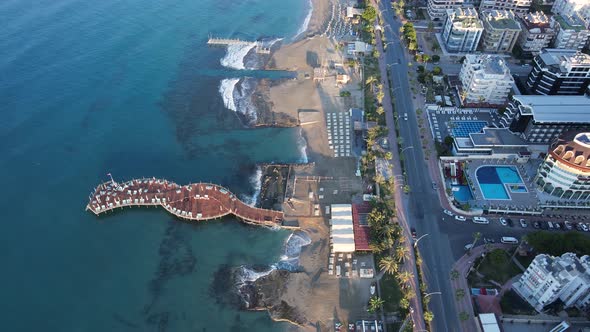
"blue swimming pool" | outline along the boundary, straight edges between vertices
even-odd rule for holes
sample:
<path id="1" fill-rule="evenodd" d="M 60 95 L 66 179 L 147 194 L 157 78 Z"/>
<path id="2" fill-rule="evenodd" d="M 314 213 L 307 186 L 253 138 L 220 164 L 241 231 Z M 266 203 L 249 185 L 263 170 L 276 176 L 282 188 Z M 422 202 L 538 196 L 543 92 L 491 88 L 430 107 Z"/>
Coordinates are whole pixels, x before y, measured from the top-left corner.
<path id="1" fill-rule="evenodd" d="M 526 187 L 522 185 L 523 181 L 516 168 L 512 166 L 481 166 L 476 171 L 476 177 L 483 195 L 484 199 L 495 200 L 505 200 L 510 199 L 510 194 L 509 196 L 507 185 L 512 185 L 511 187 L 517 189 L 510 192 L 526 192 Z M 525 191 L 521 191 L 523 187 Z"/>
<path id="2" fill-rule="evenodd" d="M 470 188 L 468 186 L 454 185 L 452 187 L 452 192 L 454 197 L 457 201 L 461 203 L 465 203 L 469 201 L 473 198 Z"/>

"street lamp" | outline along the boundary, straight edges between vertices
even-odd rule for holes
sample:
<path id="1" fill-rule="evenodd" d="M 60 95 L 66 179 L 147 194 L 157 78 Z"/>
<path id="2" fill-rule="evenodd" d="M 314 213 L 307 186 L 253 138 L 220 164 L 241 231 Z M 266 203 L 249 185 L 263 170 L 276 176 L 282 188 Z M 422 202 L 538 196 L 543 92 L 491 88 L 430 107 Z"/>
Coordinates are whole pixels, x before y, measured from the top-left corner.
<path id="1" fill-rule="evenodd" d="M 411 146 L 410 146 L 403 148 L 400 153 L 400 154 L 404 152 L 404 151 L 408 149 L 412 149 L 415 147 Z"/>
<path id="2" fill-rule="evenodd" d="M 442 293 L 437 291 L 438 292 L 432 292 L 427 294 L 422 297 L 425 298 L 431 295 L 436 295 L 434 294 L 438 295 L 442 295 Z"/>
<path id="3" fill-rule="evenodd" d="M 426 236 L 430 235 L 427 233 L 425 234 L 424 234 L 417 239 L 414 243 L 414 248 L 416 248 L 419 241 Z"/>

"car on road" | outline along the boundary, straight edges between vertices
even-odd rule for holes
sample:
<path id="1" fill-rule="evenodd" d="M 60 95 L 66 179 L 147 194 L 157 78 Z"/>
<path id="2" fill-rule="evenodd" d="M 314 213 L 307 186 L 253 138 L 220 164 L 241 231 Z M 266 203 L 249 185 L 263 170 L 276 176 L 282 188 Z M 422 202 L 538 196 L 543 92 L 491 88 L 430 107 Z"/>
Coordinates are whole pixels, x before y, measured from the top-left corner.
<path id="1" fill-rule="evenodd" d="M 525 219 L 520 219 L 519 222 L 522 228 L 526 228 L 528 225 Z"/>
<path id="2" fill-rule="evenodd" d="M 416 239 L 417 235 L 416 229 L 412 227 L 411 230 L 411 234 L 413 239 Z"/>
<path id="3" fill-rule="evenodd" d="M 468 251 L 469 250 L 473 248 L 473 244 L 471 243 L 468 244 L 464 246 L 464 250 Z"/>
<path id="4" fill-rule="evenodd" d="M 533 227 L 536 229 L 539 229 L 540 227 L 540 225 L 538 221 L 534 221 L 533 223 Z"/>
<path id="5" fill-rule="evenodd" d="M 495 243 L 495 239 L 491 238 L 484 238 L 484 243 Z"/>
<path id="6" fill-rule="evenodd" d="M 589 224 L 581 223 L 580 222 L 582 230 L 586 232 L 590 231 L 590 227 L 587 225 Z"/>
<path id="7" fill-rule="evenodd" d="M 518 244 L 518 239 L 517 239 L 513 237 L 501 237 L 500 242 L 506 244 Z"/>
<path id="8" fill-rule="evenodd" d="M 573 228 L 573 226 L 571 222 L 567 221 L 564 222 L 565 228 L 565 229 L 570 230 L 574 229 Z"/>
<path id="9" fill-rule="evenodd" d="M 376 289 L 376 284 L 373 282 L 370 286 L 370 293 L 372 296 L 375 295 Z"/>
<path id="10" fill-rule="evenodd" d="M 450 211 L 446 209 L 445 210 L 444 208 L 443 213 L 449 216 L 454 216 L 454 214 Z"/>
<path id="11" fill-rule="evenodd" d="M 456 218 L 455 219 L 458 221 L 465 221 L 467 220 L 466 217 L 458 215 L 454 217 Z"/>
<path id="12" fill-rule="evenodd" d="M 508 224 L 505 218 L 501 217 L 500 216 L 499 222 L 502 224 L 500 225 L 507 226 Z"/>
<path id="13" fill-rule="evenodd" d="M 438 190 L 438 186 L 436 182 L 432 182 L 432 186 L 433 190 Z"/>
<path id="14" fill-rule="evenodd" d="M 506 217 L 506 221 L 509 227 L 513 227 L 514 225 L 513 221 L 511 220 L 513 219 L 507 218 Z"/>
<path id="15" fill-rule="evenodd" d="M 479 217 L 477 216 L 473 218 L 473 222 L 479 224 L 489 224 L 489 220 L 488 219 L 484 217 Z"/>

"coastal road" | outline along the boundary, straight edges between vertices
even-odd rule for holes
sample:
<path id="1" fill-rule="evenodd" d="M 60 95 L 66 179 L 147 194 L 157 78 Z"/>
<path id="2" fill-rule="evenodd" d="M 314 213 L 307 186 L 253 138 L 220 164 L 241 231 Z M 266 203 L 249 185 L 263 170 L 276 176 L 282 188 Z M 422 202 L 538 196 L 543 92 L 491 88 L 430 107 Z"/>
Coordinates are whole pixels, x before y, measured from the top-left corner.
<path id="1" fill-rule="evenodd" d="M 391 91 L 394 98 L 395 111 L 402 115 L 400 119 L 400 130 L 399 134 L 402 139 L 402 152 L 406 171 L 407 183 L 411 189 L 411 193 L 406 195 L 399 189 L 402 196 L 401 205 L 398 200 L 398 213 L 400 209 L 411 227 L 415 227 L 419 234 L 430 234 L 419 242 L 419 250 L 423 259 L 425 276 L 428 286 L 428 292 L 442 292 L 442 295 L 433 295 L 430 300 L 429 310 L 435 315 L 431 327 L 432 331 L 459 331 L 458 318 L 455 308 L 454 295 L 449 293 L 451 288 L 449 273 L 455 260 L 450 243 L 449 234 L 455 233 L 447 229 L 441 229 L 441 207 L 438 197 L 432 187 L 429 169 L 422 151 L 421 142 L 412 94 L 408 77 L 408 71 L 413 70 L 408 64 L 409 60 L 403 46 L 400 42 L 399 31 L 402 23 L 395 17 L 389 1 L 379 2 L 379 7 L 383 21 L 383 32 L 388 42 L 387 51 L 383 56 L 390 73 L 391 83 Z M 393 118 L 393 114 L 387 114 L 387 122 L 394 159 L 399 158 L 395 145 L 396 141 Z M 394 165 L 394 173 L 397 179 L 402 175 L 399 166 Z M 457 225 L 457 232 L 462 234 L 461 225 Z M 408 120 L 403 120 L 403 113 L 408 113 Z M 420 330 L 420 326 L 416 326 L 414 330 Z"/>

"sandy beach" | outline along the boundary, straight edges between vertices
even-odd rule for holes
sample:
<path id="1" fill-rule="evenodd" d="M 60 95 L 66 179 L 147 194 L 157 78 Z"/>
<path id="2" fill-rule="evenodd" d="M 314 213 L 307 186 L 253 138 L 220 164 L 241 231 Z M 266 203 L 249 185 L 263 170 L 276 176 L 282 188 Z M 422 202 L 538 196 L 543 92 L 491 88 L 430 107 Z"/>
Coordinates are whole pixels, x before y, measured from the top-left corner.
<path id="1" fill-rule="evenodd" d="M 297 79 L 285 81 L 278 84 L 264 86 L 266 90 L 261 92 L 270 106 L 270 110 L 279 117 L 297 119 L 307 144 L 307 151 L 310 161 L 315 161 L 320 173 L 330 173 L 324 175 L 340 175 L 345 170 L 349 175 L 354 174 L 354 163 L 333 157 L 333 153 L 329 146 L 325 118 L 326 112 L 345 112 L 351 107 L 359 107 L 362 103 L 359 85 L 359 75 L 352 68 L 338 66 L 340 72 L 345 71 L 353 80 L 345 86 L 336 84 L 336 71 L 334 67 L 344 62 L 335 40 L 322 35 L 327 26 L 333 25 L 332 14 L 333 7 L 331 0 L 313 0 L 313 13 L 306 32 L 294 43 L 283 45 L 272 56 L 266 69 L 279 69 L 297 72 Z M 290 306 L 295 307 L 308 323 L 304 327 L 292 325 L 288 331 L 307 330 L 305 331 L 332 330 L 334 319 L 346 321 L 352 315 L 347 309 L 349 303 L 341 298 L 341 287 L 347 288 L 346 281 L 337 279 L 327 273 L 328 258 L 330 253 L 328 220 L 320 217 L 314 218 L 298 218 L 302 230 L 309 235 L 312 241 L 301 253 L 300 264 L 306 272 L 289 274 L 285 289 L 279 298 Z M 327 68 L 325 78 L 314 80 L 314 68 Z M 342 90 L 350 91 L 353 96 L 345 98 L 339 96 Z M 346 165 L 339 169 L 339 165 Z"/>

